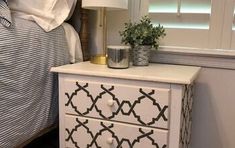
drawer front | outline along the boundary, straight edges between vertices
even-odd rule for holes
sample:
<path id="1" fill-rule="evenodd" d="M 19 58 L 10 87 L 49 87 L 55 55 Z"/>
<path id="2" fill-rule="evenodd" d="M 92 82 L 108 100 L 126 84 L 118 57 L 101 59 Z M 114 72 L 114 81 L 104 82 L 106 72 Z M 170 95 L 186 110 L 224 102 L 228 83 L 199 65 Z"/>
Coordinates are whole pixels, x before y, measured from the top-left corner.
<path id="1" fill-rule="evenodd" d="M 94 119 L 89 119 L 82 117 L 66 115 L 65 122 L 65 146 L 68 148 L 145 148 L 143 147 L 150 148 L 167 148 L 167 140 L 168 130 L 160 130 L 156 129 L 130 125 L 112 122 L 105 121 L 101 121 Z"/>
<path id="2" fill-rule="evenodd" d="M 168 107 L 169 103 L 169 97 L 170 89 L 162 88 L 153 88 L 141 86 L 126 85 L 118 84 L 110 84 L 89 82 L 85 82 L 70 80 L 66 80 L 65 85 L 65 89 L 63 93 L 65 101 L 65 112 L 69 114 L 74 114 L 82 116 L 98 118 L 107 119 L 114 121 L 118 121 L 130 123 L 147 126 L 168 129 L 169 115 Z"/>

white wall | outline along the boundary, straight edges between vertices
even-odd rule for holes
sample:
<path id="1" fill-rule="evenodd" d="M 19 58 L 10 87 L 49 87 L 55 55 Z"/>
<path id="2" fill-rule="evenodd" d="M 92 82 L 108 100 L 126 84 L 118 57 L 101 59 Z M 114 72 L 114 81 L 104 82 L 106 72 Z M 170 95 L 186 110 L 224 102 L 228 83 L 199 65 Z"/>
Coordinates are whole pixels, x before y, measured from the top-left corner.
<path id="1" fill-rule="evenodd" d="M 193 114 L 192 144 L 192 148 L 235 148 L 235 87 L 235 70 L 230 70 L 214 68 L 203 68 L 201 71 L 196 83 Z"/>

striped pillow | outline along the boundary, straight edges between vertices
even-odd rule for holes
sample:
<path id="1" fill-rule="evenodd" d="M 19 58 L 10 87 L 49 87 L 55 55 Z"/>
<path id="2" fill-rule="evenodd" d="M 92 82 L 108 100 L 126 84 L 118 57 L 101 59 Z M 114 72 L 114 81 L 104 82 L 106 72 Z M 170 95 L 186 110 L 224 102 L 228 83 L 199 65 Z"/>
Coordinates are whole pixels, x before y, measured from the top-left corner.
<path id="1" fill-rule="evenodd" d="M 0 0 L 0 23 L 6 27 L 10 27 L 12 22 L 11 18 L 11 14 L 10 10 L 7 5 L 7 0 Z"/>

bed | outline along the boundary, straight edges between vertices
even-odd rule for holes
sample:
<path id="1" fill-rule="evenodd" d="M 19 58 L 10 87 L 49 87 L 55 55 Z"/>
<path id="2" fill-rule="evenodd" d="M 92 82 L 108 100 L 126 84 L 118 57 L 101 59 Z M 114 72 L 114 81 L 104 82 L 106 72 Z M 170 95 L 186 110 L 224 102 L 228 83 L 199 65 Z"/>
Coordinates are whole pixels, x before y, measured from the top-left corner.
<path id="1" fill-rule="evenodd" d="M 88 44 L 87 39 L 87 11 L 80 8 L 80 0 L 78 0 L 76 7 L 73 7 L 79 15 L 81 25 L 75 30 L 79 30 L 81 42 L 76 39 L 76 35 L 73 31 L 71 36 L 71 25 L 65 24 L 61 22 L 55 25 L 54 28 L 47 27 L 43 28 L 32 16 L 32 14 L 28 13 L 29 19 L 21 14 L 17 15 L 17 11 L 21 13 L 28 11 L 17 10 L 13 7 L 19 7 L 10 2 L 15 0 L 8 1 L 6 0 L 0 0 L 0 147 L 3 148 L 22 147 L 35 138 L 44 133 L 57 126 L 58 116 L 58 105 L 57 78 L 56 74 L 50 73 L 50 68 L 53 67 L 75 62 L 79 62 L 84 60 L 88 60 L 88 52 L 87 48 Z M 77 46 L 81 46 L 82 49 L 76 50 Z M 74 35 L 73 41 L 69 37 Z M 66 26 L 68 30 L 66 32 Z"/>

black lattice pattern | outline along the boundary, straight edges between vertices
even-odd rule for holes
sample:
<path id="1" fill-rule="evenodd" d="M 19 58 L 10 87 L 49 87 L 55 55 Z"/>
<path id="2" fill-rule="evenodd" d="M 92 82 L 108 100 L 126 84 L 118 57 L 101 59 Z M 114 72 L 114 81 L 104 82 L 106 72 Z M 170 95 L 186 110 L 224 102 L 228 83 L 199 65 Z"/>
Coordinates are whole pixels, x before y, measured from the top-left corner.
<path id="1" fill-rule="evenodd" d="M 89 122 L 90 121 L 86 119 L 85 121 L 80 121 L 80 119 L 76 118 L 76 121 L 77 125 L 72 129 L 68 129 L 66 128 L 67 135 L 68 135 L 65 140 L 68 142 L 69 141 L 77 148 L 82 148 L 73 136 L 77 131 L 78 133 L 80 128 L 81 128 L 85 129 L 86 133 L 79 133 L 82 134 L 88 134 L 91 138 L 92 140 L 88 143 L 86 145 L 87 148 L 102 148 L 97 140 L 99 138 L 105 133 L 109 133 L 112 137 L 116 146 L 114 147 L 117 148 L 124 148 L 122 145 L 125 143 L 125 148 L 128 144 L 129 148 L 134 148 L 136 144 L 141 142 L 142 139 L 149 140 L 151 144 L 151 147 L 160 148 L 167 148 L 167 144 L 163 144 L 161 145 L 157 143 L 157 140 L 151 137 L 154 133 L 154 130 L 148 130 L 147 132 L 141 128 L 138 128 L 138 136 L 135 136 L 134 140 L 132 140 L 124 138 L 120 138 L 119 135 L 115 134 L 115 132 L 111 129 L 115 128 L 115 124 L 109 123 L 107 126 L 107 123 L 101 122 L 97 122 L 101 125 L 97 125 L 97 129 L 99 126 L 99 128 L 98 132 L 94 132 L 90 130 L 89 126 L 87 125 Z"/>
<path id="2" fill-rule="evenodd" d="M 192 114 L 193 96 L 193 85 L 185 85 L 183 91 L 182 106 L 181 117 L 181 121 L 180 138 L 180 148 L 189 148 L 190 141 L 191 137 L 191 130 L 192 118 Z"/>
<path id="3" fill-rule="evenodd" d="M 88 90 L 89 84 L 87 83 L 84 85 L 82 85 L 77 82 L 76 81 L 76 86 L 78 87 L 70 96 L 70 94 L 66 92 L 65 95 L 66 95 L 68 100 L 65 106 L 71 106 L 75 112 L 79 115 L 84 116 L 88 115 L 92 110 L 94 110 L 98 113 L 101 118 L 108 119 L 114 119 L 116 115 L 121 114 L 127 116 L 133 114 L 136 119 L 136 121 L 142 125 L 151 126 L 161 119 L 166 122 L 168 121 L 168 117 L 166 113 L 168 109 L 168 105 L 161 106 L 157 101 L 157 99 L 153 98 L 152 95 L 156 93 L 154 89 L 149 92 L 145 92 L 142 88 L 138 88 L 141 95 L 137 98 L 134 99 L 136 99 L 133 103 L 127 100 L 120 101 L 115 95 L 115 94 L 111 92 L 115 89 L 115 86 L 109 86 L 108 88 L 101 84 L 100 86 L 102 90 L 97 96 L 92 96 L 90 92 Z M 136 106 L 141 103 L 142 104 L 144 99 L 148 99 L 153 102 L 152 103 L 154 107 L 159 111 L 157 112 L 155 117 L 153 117 L 151 121 L 144 121 L 135 109 Z M 96 104 L 100 98 L 101 100 L 103 95 L 104 95 L 106 94 L 110 95 L 113 100 L 114 101 L 115 101 L 117 105 L 117 109 L 115 111 L 114 110 L 110 116 L 107 116 L 102 113 L 102 109 L 99 109 L 99 108 Z M 90 98 L 92 103 L 90 106 L 87 106 L 87 110 L 84 112 L 80 112 L 76 105 L 74 105 L 73 100 L 74 96 L 78 95 L 80 91 L 82 91 L 86 93 L 89 100 Z M 124 109 L 124 106 L 128 106 L 129 110 Z"/>

